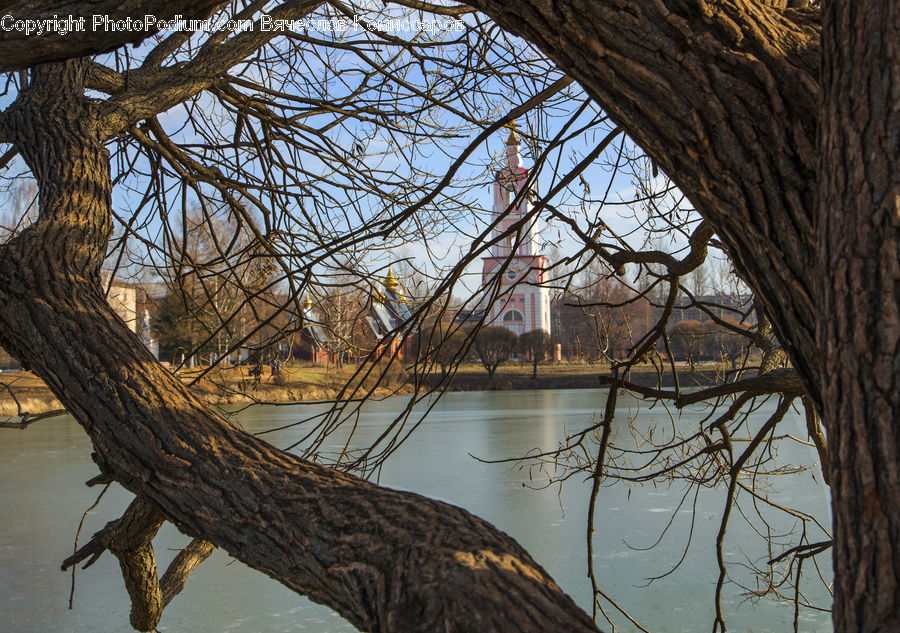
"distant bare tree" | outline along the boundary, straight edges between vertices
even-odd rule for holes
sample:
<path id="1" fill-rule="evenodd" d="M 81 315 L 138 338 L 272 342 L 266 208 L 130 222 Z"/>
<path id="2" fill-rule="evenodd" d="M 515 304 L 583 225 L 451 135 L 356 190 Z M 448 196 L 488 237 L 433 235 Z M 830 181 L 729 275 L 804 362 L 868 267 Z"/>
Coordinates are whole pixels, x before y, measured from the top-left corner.
<path id="1" fill-rule="evenodd" d="M 492 380 L 498 367 L 509 359 L 516 346 L 516 335 L 508 329 L 501 326 L 487 326 L 478 330 L 472 343 L 472 349 L 488 373 L 488 378 Z"/>
<path id="2" fill-rule="evenodd" d="M 524 333 L 518 337 L 517 349 L 524 354 L 531 363 L 533 369 L 532 378 L 536 378 L 539 364 L 543 363 L 551 357 L 554 344 L 550 333 L 544 330 L 534 330 Z"/>

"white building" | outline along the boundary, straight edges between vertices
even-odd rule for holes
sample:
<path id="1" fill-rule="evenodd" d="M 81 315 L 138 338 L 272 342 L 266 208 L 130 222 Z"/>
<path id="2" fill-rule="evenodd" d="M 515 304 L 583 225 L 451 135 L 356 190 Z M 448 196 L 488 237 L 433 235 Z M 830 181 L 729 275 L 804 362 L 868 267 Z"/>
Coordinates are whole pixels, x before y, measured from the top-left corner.
<path id="1" fill-rule="evenodd" d="M 140 285 L 114 279 L 109 283 L 109 273 L 104 273 L 102 279 L 104 287 L 108 287 L 107 300 L 115 312 L 125 323 L 130 330 L 139 336 L 142 342 L 151 352 L 155 358 L 159 358 L 159 343 L 152 337 L 150 313 L 147 307 L 148 302 L 146 293 Z"/>
<path id="2" fill-rule="evenodd" d="M 487 311 L 486 324 L 506 327 L 517 335 L 538 329 L 550 332 L 550 290 L 543 285 L 548 261 L 540 252 L 539 228 L 537 218 L 524 220 L 530 210 L 533 197 L 534 183 L 527 183 L 529 172 L 522 164 L 519 139 L 513 126 L 506 142 L 507 165 L 496 172 L 493 187 L 493 212 L 495 220 L 501 218 L 494 229 L 493 238 L 501 238 L 492 249 L 491 256 L 483 258 L 483 288 L 488 289 L 495 287 L 490 284 L 497 274 L 501 276 L 499 291 Z M 521 233 L 522 239 L 517 241 L 517 233 Z"/>

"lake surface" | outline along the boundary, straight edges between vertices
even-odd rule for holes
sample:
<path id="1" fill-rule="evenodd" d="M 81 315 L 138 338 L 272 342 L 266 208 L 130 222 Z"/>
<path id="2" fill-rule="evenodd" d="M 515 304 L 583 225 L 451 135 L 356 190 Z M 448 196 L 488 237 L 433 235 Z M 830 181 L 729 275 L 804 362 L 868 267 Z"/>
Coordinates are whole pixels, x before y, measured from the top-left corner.
<path id="1" fill-rule="evenodd" d="M 585 525 L 589 486 L 579 474 L 561 486 L 541 487 L 548 479 L 538 470 L 476 461 L 471 455 L 491 460 L 513 457 L 538 449 L 553 449 L 570 432 L 589 426 L 602 408 L 605 392 L 597 390 L 448 393 L 382 470 L 381 484 L 414 491 L 464 507 L 514 536 L 578 603 L 590 612 L 591 592 L 586 573 Z M 0 429 L 0 633 L 127 631 L 129 605 L 115 559 L 107 553 L 92 568 L 76 573 L 74 609 L 68 610 L 70 575 L 59 571 L 60 562 L 71 553 L 78 522 L 100 492 L 82 484 L 96 474 L 86 436 L 73 421 L 66 419 L 38 423 L 24 431 Z M 678 482 L 670 486 L 614 486 L 601 489 L 596 520 L 595 563 L 600 587 L 653 632 L 711 630 L 716 567 L 713 543 L 723 508 L 724 491 L 707 489 L 679 507 L 685 489 Z M 356 630 L 325 607 L 313 604 L 218 551 L 195 571 L 182 594 L 165 610 L 159 632 L 213 632 L 260 633 L 295 632 L 342 633 Z M 780 632 L 792 630 L 793 606 L 747 594 L 757 584 L 741 563 L 763 565 L 770 556 L 759 536 L 737 515 L 727 531 L 726 552 L 736 584 L 726 584 L 725 603 L 729 631 Z M 819 484 L 819 469 L 770 479 L 767 483 L 781 503 L 797 506 L 830 526 L 827 489 Z M 402 397 L 366 405 L 353 443 L 360 447 L 376 436 L 407 402 Z M 626 423 L 631 414 L 643 430 L 655 420 L 667 425 L 668 414 L 659 407 L 651 410 L 635 399 L 620 396 L 615 440 L 625 446 L 632 441 Z M 238 414 L 238 422 L 249 431 L 261 431 L 288 423 L 311 411 L 302 407 L 258 407 Z M 80 542 L 124 510 L 131 498 L 124 490 L 112 488 L 86 520 Z M 167 525 L 154 542 L 161 569 L 188 540 Z M 791 441 L 772 458 L 783 465 L 815 462 L 813 449 Z M 803 586 L 807 598 L 827 607 L 828 597 L 811 563 L 806 563 Z M 832 631 L 829 613 L 806 609 L 800 612 L 800 631 Z M 806 440 L 802 413 L 791 412 L 777 430 Z M 664 573 L 680 560 L 690 532 L 692 506 L 695 516 L 691 546 L 680 569 L 646 587 L 648 578 Z M 289 446 L 302 434 L 295 428 L 266 435 L 275 446 Z M 695 424 L 707 411 L 700 407 L 685 412 L 675 428 Z M 797 529 L 797 520 L 776 523 L 773 534 Z M 615 617 L 618 631 L 637 630 L 620 617 Z M 642 551 L 655 543 L 670 520 L 673 524 L 655 548 Z M 820 562 L 828 582 L 831 561 Z M 340 447 L 340 434 L 330 441 L 331 449 Z M 766 404 L 759 425 L 775 405 Z M 809 541 L 822 540 L 822 534 L 810 534 Z M 753 507 L 748 501 L 741 506 L 749 514 Z"/>

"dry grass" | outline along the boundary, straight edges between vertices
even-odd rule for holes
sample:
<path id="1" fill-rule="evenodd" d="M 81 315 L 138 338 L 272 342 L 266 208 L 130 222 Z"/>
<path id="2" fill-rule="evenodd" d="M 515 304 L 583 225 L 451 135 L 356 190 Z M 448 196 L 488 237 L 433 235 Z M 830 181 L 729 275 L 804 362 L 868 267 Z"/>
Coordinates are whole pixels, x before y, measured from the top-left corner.
<path id="1" fill-rule="evenodd" d="M 13 399 L 8 397 L 0 399 L 0 418 L 7 417 L 18 417 L 22 414 L 26 413 L 35 414 L 43 413 L 63 408 L 61 404 L 56 398 L 51 396 L 39 397 L 18 397 L 20 408 Z"/>
<path id="2" fill-rule="evenodd" d="M 343 393 L 343 397 L 371 395 L 378 398 L 411 393 L 410 376 L 398 362 L 388 366 L 383 362 L 375 366 L 367 365 L 357 375 L 358 365 L 348 365 L 339 369 L 333 365 L 292 365 L 283 368 L 280 375 L 273 375 L 269 367 L 265 365 L 259 375 L 253 375 L 250 366 L 216 368 L 202 376 L 203 368 L 179 371 L 177 375 L 196 395 L 215 405 L 242 405 L 260 402 L 284 403 L 334 400 Z M 487 383 L 485 370 L 477 363 L 467 363 L 461 366 L 451 389 L 470 390 L 530 388 L 556 388 L 570 386 L 591 386 L 595 383 L 584 379 L 608 372 L 607 364 L 565 363 L 541 365 L 537 375 L 544 380 L 530 381 L 531 364 L 508 363 L 500 366 L 494 381 Z M 27 371 L 0 373 L 0 417 L 16 417 L 22 412 L 36 414 L 61 408 L 60 404 L 40 379 Z M 376 384 L 382 372 L 385 378 Z"/>
<path id="3" fill-rule="evenodd" d="M 61 404 L 53 395 L 41 380 L 29 372 L 18 371 L 0 373 L 0 417 L 18 417 L 24 413 L 37 414 L 62 408 Z"/>

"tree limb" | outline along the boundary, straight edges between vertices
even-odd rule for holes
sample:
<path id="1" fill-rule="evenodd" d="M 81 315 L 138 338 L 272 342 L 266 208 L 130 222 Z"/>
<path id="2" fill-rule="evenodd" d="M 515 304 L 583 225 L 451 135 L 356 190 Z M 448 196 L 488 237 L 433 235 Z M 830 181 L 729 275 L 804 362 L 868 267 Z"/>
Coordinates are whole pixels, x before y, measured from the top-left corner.
<path id="1" fill-rule="evenodd" d="M 164 609 L 183 588 L 188 577 L 195 568 L 212 553 L 214 548 L 210 543 L 196 538 L 175 557 L 161 580 L 157 577 L 157 566 L 151 542 L 164 521 L 163 516 L 145 500 L 137 497 L 129 506 L 121 518 L 110 522 L 93 536 L 89 542 L 63 561 L 61 568 L 63 571 L 88 559 L 83 568 L 88 568 L 107 550 L 118 559 L 127 591 L 131 601 L 130 622 L 137 631 L 154 631 Z"/>
<path id="2" fill-rule="evenodd" d="M 676 407 L 680 409 L 686 406 L 707 400 L 740 393 L 745 393 L 751 395 L 763 395 L 777 393 L 783 394 L 787 397 L 797 397 L 804 394 L 804 387 L 796 371 L 790 368 L 774 369 L 765 374 L 720 385 L 685 394 L 673 391 L 643 386 L 632 382 L 619 380 L 615 383 L 623 388 L 649 398 L 659 398 L 672 400 Z M 613 380 L 607 376 L 599 376 L 601 384 L 613 384 Z"/>
<path id="3" fill-rule="evenodd" d="M 684 0 L 563 0 L 550 4 L 531 2 L 509 3 L 498 0 L 469 0 L 465 3 L 487 13 L 506 29 L 534 43 L 575 79 L 678 185 L 727 246 L 737 270 L 763 302 L 816 407 L 820 406 L 819 354 L 815 342 L 815 275 L 810 262 L 815 260 L 814 216 L 819 47 L 821 29 L 818 9 L 777 9 L 752 0 L 723 0 L 713 3 Z"/>
<path id="4" fill-rule="evenodd" d="M 155 557 L 152 548 L 152 540 L 164 521 L 164 517 L 143 499 L 137 498 L 130 505 L 121 518 L 110 522 L 93 536 L 90 541 L 62 563 L 62 571 L 88 558 L 85 568 L 93 564 L 106 549 L 118 558 L 124 582 L 131 600 L 130 622 L 137 631 L 150 631 L 155 629 L 163 610 L 162 596 L 159 587 Z"/>
<path id="5" fill-rule="evenodd" d="M 121 80 L 99 69 L 93 70 L 90 75 L 99 84 L 115 91 L 100 107 L 100 136 L 105 139 L 116 136 L 143 120 L 164 112 L 208 88 L 237 63 L 246 58 L 269 41 L 284 34 L 276 29 L 263 30 L 258 19 L 253 28 L 236 34 L 219 43 L 206 42 L 199 53 L 187 62 L 176 66 L 156 68 L 150 67 L 127 72 Z M 321 4 L 321 0 L 287 0 L 267 13 L 274 20 L 297 20 L 311 13 Z"/>
<path id="6" fill-rule="evenodd" d="M 162 596 L 162 607 L 165 608 L 175 596 L 181 592 L 188 577 L 197 566 L 210 556 L 215 548 L 212 544 L 204 540 L 195 538 L 173 559 L 159 583 Z"/>

